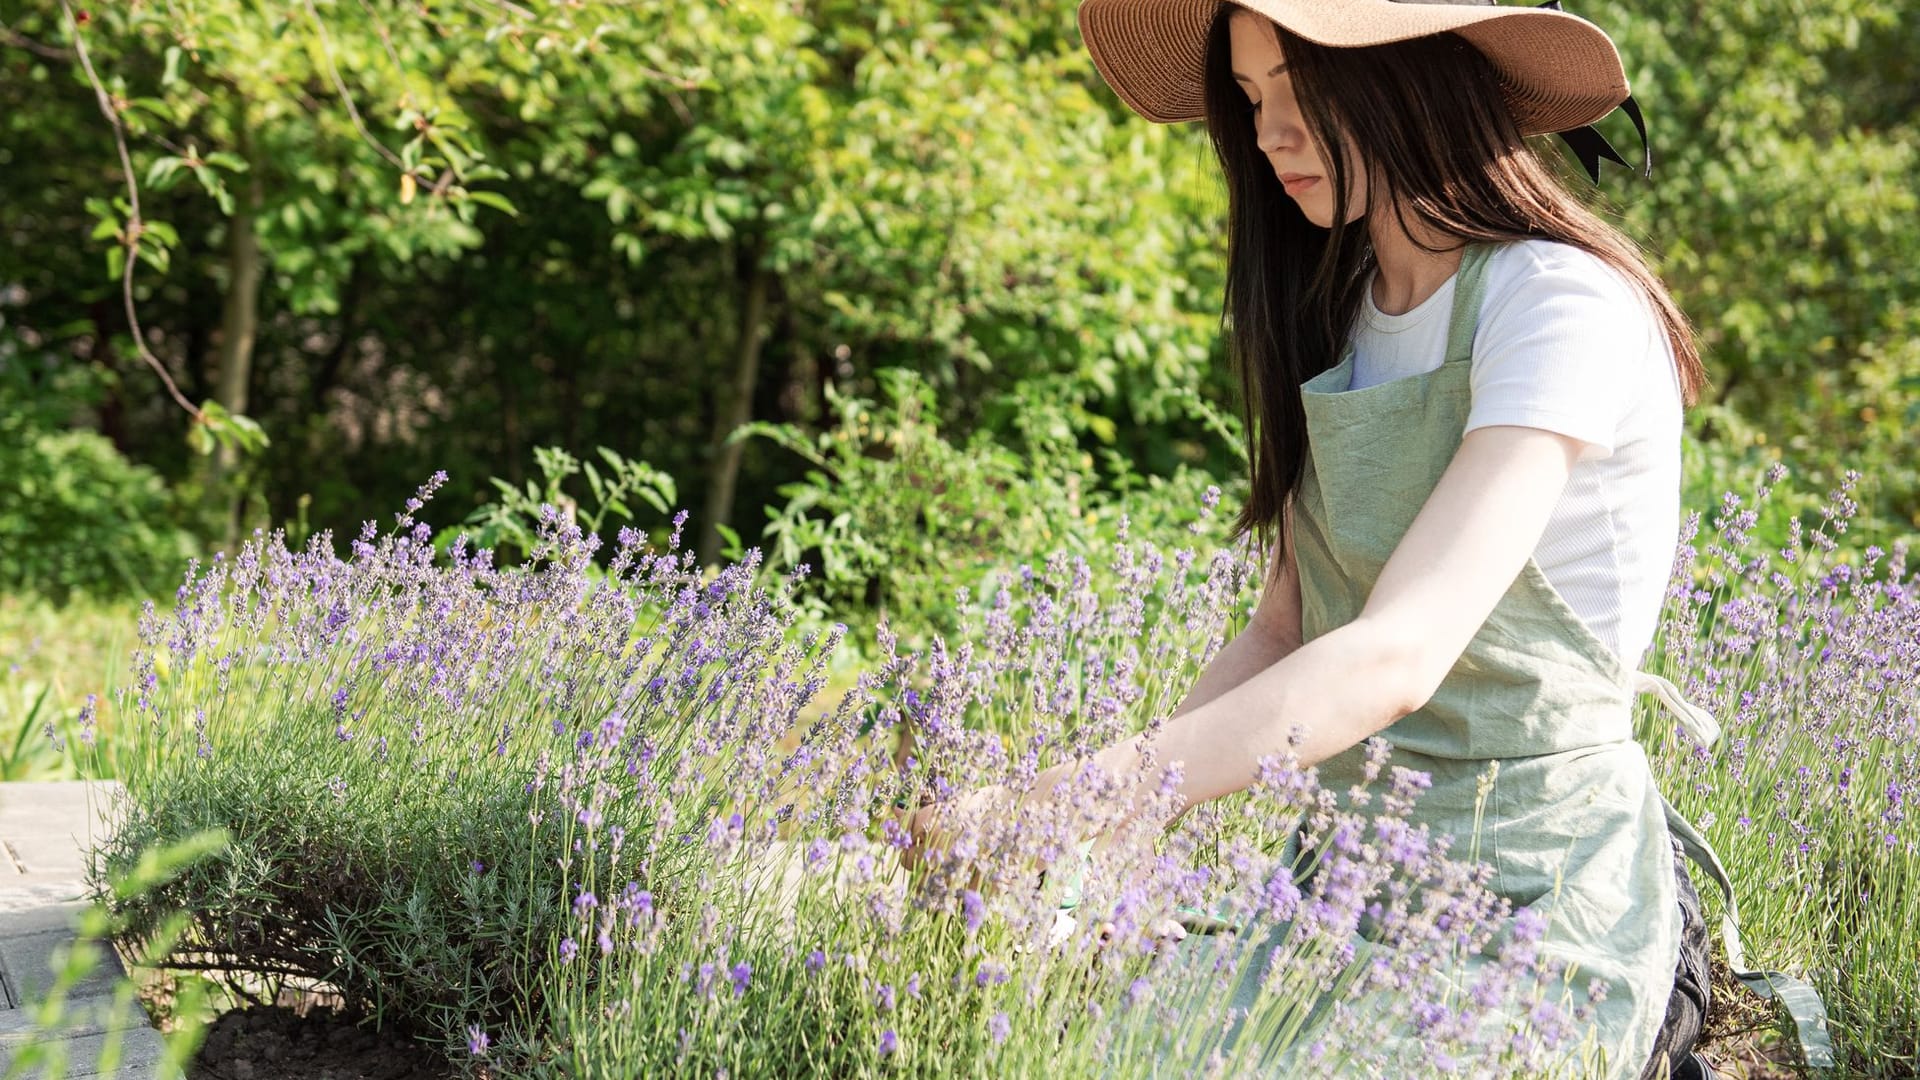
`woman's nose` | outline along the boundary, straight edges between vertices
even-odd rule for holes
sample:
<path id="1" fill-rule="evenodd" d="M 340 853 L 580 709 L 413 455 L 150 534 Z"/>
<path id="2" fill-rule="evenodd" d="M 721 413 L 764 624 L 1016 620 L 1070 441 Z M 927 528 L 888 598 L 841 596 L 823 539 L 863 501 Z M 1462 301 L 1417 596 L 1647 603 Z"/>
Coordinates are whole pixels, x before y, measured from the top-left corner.
<path id="1" fill-rule="evenodd" d="M 1262 109 L 1257 120 L 1257 145 L 1263 152 L 1271 154 L 1295 146 L 1305 132 L 1297 120 L 1287 117 L 1281 110 L 1275 109 Z"/>

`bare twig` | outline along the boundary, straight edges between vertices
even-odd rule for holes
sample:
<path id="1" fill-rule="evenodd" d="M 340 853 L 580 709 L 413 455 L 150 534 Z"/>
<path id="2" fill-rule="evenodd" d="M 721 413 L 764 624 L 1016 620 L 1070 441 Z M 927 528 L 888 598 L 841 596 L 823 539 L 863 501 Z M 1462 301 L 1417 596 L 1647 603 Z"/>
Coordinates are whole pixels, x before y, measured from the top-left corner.
<path id="1" fill-rule="evenodd" d="M 96 95 L 98 106 L 112 127 L 129 199 L 130 213 L 122 241 L 127 250 L 122 270 L 122 290 L 125 309 L 137 353 L 157 374 L 174 400 L 198 422 L 204 422 L 203 413 L 182 394 L 162 363 L 147 347 L 137 314 L 133 290 L 133 278 L 138 259 L 138 243 L 143 228 L 138 189 L 123 126 L 112 100 L 92 65 L 79 24 L 67 0 L 59 0 L 80 63 Z"/>

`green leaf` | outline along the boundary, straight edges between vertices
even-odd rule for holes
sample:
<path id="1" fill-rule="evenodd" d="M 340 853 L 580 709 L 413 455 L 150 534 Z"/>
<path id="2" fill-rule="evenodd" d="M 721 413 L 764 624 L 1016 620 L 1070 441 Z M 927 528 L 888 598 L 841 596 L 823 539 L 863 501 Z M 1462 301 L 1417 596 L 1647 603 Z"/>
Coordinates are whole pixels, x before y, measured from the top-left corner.
<path id="1" fill-rule="evenodd" d="M 164 274 L 167 270 L 170 263 L 170 253 L 167 248 L 159 245 L 142 242 L 136 247 L 136 253 L 139 259 L 147 264 L 157 272 Z"/>
<path id="2" fill-rule="evenodd" d="M 159 190 L 164 190 L 176 180 L 178 172 L 185 164 L 184 159 L 176 156 L 164 156 L 156 159 L 149 168 L 146 180 L 147 186 Z"/>
<path id="3" fill-rule="evenodd" d="M 733 562 L 737 562 L 743 557 L 744 553 L 739 534 L 733 529 L 723 523 L 714 523 L 714 530 L 723 539 L 724 543 L 719 553 L 722 559 Z"/>
<path id="4" fill-rule="evenodd" d="M 233 201 L 222 180 L 212 169 L 203 166 L 192 168 L 192 172 L 207 192 L 214 197 L 223 214 L 231 216 L 233 212 Z"/>
<path id="5" fill-rule="evenodd" d="M 488 206 L 514 217 L 519 216 L 519 212 L 507 197 L 496 192 L 488 191 L 468 191 L 467 200 L 483 205 Z"/>

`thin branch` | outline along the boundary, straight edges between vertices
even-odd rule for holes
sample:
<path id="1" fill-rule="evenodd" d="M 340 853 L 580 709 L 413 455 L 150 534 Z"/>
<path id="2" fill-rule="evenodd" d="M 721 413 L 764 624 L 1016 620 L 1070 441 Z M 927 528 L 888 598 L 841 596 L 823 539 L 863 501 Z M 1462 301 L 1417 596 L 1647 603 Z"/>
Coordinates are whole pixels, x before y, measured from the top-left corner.
<path id="1" fill-rule="evenodd" d="M 78 21 L 75 17 L 68 0 L 59 0 L 78 58 L 95 93 L 99 108 L 112 127 L 129 199 L 130 215 L 122 240 L 127 251 L 122 270 L 122 290 L 125 309 L 137 353 L 157 374 L 174 400 L 198 422 L 205 422 L 202 412 L 183 395 L 159 359 L 148 349 L 137 314 L 133 290 L 133 278 L 138 259 L 138 245 L 143 226 L 137 185 L 123 126 L 112 100 L 93 67 Z"/>
<path id="2" fill-rule="evenodd" d="M 72 51 L 45 44 L 26 37 L 8 27 L 4 23 L 0 23 L 0 42 L 22 48 L 46 58 L 67 61 L 75 60 L 75 55 Z"/>
<path id="3" fill-rule="evenodd" d="M 169 959 L 162 961 L 148 961 L 138 965 L 156 970 L 191 971 L 214 973 L 231 972 L 293 976 L 323 982 L 324 978 L 308 970 L 242 958 L 236 958 L 231 962 L 216 960 L 203 961 L 182 959 Z"/>
<path id="4" fill-rule="evenodd" d="M 394 166 L 404 172 L 408 171 L 403 161 L 384 144 L 377 140 L 366 127 L 343 80 L 340 75 L 334 60 L 330 41 L 323 23 L 311 0 L 305 0 L 304 6 L 314 24 L 332 82 L 360 136 Z"/>
<path id="5" fill-rule="evenodd" d="M 366 0 L 360 0 L 361 6 L 373 24 L 397 76 L 401 78 L 404 87 L 405 69 L 394 48 L 389 30 Z"/>

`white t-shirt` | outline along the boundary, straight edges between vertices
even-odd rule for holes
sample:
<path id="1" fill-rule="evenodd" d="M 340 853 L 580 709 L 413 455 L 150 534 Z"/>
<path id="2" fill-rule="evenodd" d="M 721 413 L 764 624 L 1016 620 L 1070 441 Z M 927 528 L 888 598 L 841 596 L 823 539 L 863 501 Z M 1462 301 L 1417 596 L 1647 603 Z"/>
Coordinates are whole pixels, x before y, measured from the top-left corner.
<path id="1" fill-rule="evenodd" d="M 1545 577 L 1602 642 L 1631 670 L 1637 669 L 1654 635 L 1679 534 L 1681 393 L 1669 341 L 1651 306 L 1631 283 L 1597 258 L 1575 247 L 1544 239 L 1502 245 L 1487 260 L 1484 298 L 1473 346 L 1470 377 L 1472 400 L 1466 431 L 1497 424 L 1537 427 L 1578 438 L 1587 444 L 1533 554 Z M 1353 390 L 1436 369 L 1443 361 L 1456 280 L 1450 277 L 1434 294 L 1405 314 L 1386 315 L 1375 306 L 1369 281 L 1354 334 Z"/>

